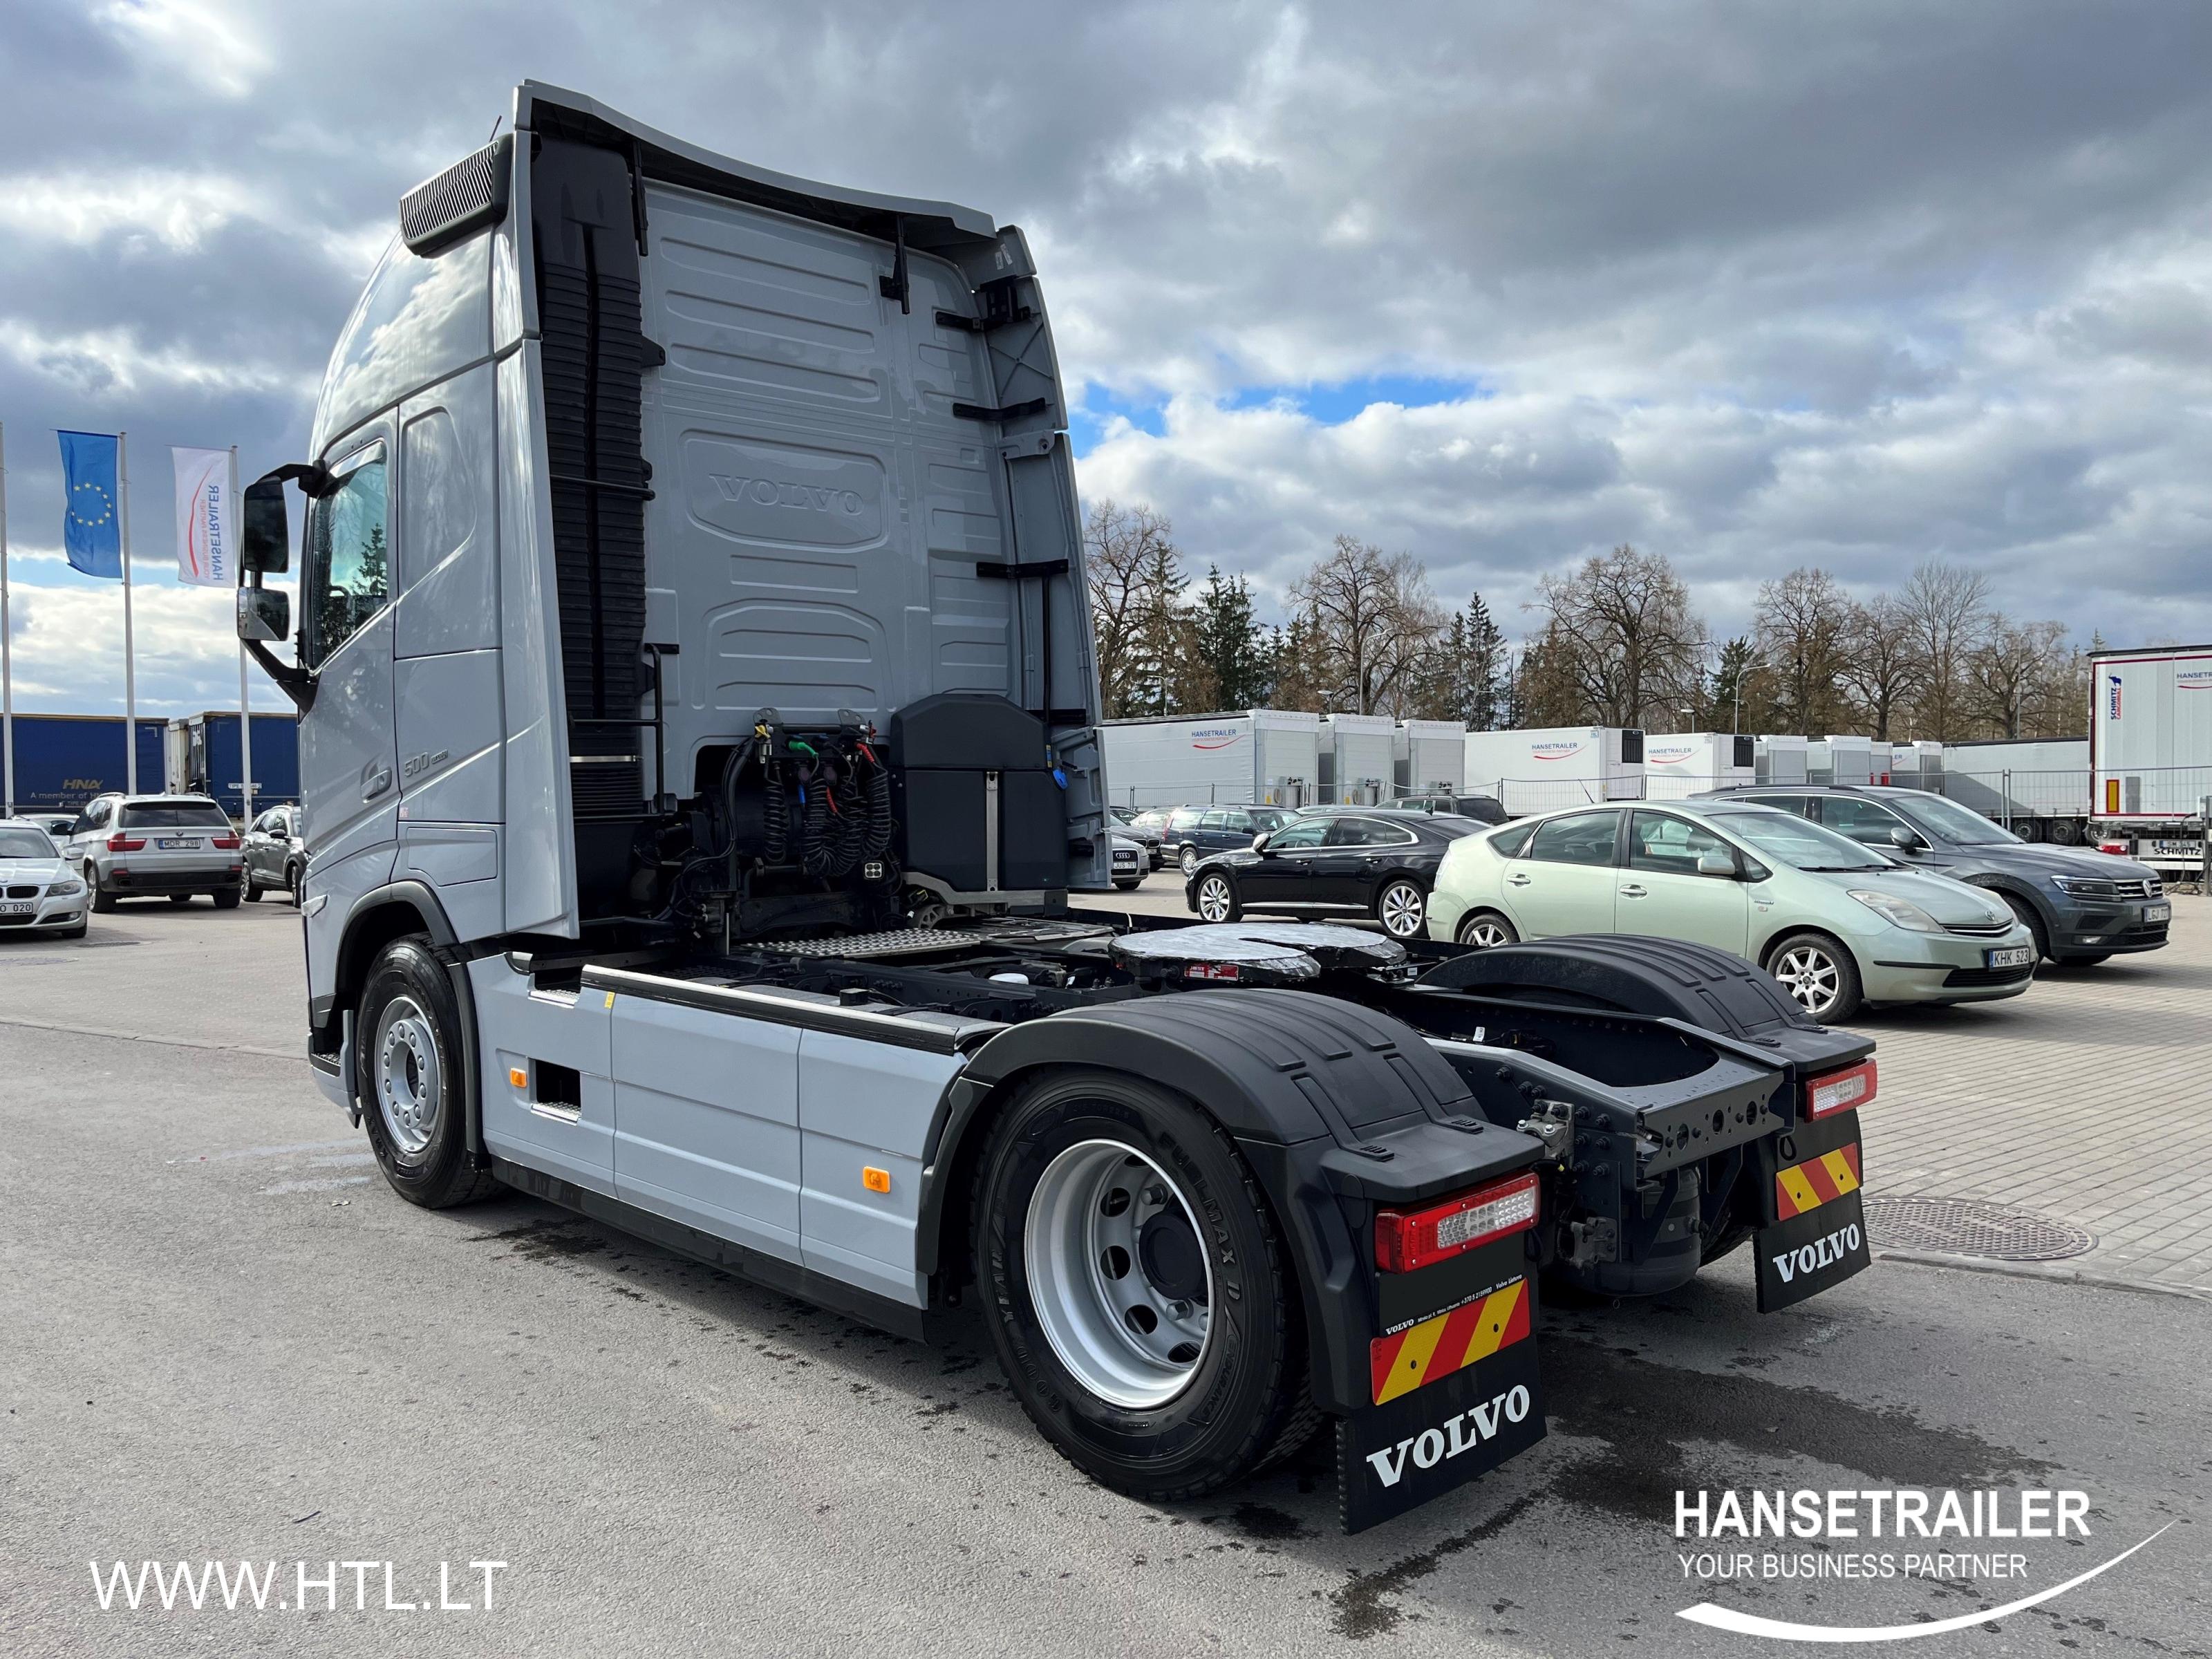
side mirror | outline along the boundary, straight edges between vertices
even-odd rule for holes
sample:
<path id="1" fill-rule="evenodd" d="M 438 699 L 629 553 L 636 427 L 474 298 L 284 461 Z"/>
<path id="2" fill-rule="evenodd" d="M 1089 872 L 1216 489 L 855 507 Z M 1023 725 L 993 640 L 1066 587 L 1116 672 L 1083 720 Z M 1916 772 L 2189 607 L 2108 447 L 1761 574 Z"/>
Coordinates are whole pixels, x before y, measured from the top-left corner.
<path id="1" fill-rule="evenodd" d="M 290 633 L 290 610 L 289 594 L 283 590 L 255 586 L 241 587 L 237 592 L 236 632 L 241 641 L 264 644 L 287 639 Z"/>
<path id="2" fill-rule="evenodd" d="M 1735 860 L 1729 854 L 1717 848 L 1702 853 L 1698 860 L 1697 872 L 1700 876 L 1734 879 L 1738 873 Z"/>
<path id="3" fill-rule="evenodd" d="M 1891 845 L 1905 851 L 1914 851 L 1923 849 L 1927 844 L 1922 837 L 1908 828 L 1899 825 L 1890 830 L 1888 839 Z"/>
<path id="4" fill-rule="evenodd" d="M 258 575 L 283 574 L 289 570 L 290 542 L 283 478 L 272 473 L 248 486 L 243 493 L 243 527 L 241 563 L 245 571 Z"/>
<path id="5" fill-rule="evenodd" d="M 1267 854 L 1272 836 L 1272 832 L 1262 832 L 1254 837 L 1250 850 L 1263 856 Z"/>

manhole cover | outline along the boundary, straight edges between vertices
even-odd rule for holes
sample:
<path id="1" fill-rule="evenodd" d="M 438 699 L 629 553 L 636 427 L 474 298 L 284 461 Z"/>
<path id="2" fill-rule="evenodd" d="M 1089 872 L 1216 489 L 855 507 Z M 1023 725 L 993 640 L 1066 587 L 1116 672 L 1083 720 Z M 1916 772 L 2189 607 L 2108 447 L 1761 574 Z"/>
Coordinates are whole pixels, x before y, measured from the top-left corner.
<path id="1" fill-rule="evenodd" d="M 2097 1243 L 2093 1235 L 2069 1224 L 2032 1212 L 1980 1201 L 1936 1197 L 1868 1197 L 1864 1206 L 1870 1242 L 1875 1246 L 1940 1252 L 2008 1261 L 2046 1261 L 2076 1256 L 2090 1251 Z"/>

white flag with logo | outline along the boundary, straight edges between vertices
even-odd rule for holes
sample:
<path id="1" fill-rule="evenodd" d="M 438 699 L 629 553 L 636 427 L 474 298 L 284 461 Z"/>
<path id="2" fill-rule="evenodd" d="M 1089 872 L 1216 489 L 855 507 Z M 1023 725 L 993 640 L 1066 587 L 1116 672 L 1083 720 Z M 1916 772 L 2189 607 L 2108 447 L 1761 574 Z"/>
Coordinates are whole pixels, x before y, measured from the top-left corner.
<path id="1" fill-rule="evenodd" d="M 179 580 L 185 584 L 234 586 L 238 581 L 235 553 L 236 506 L 230 481 L 231 452 L 171 447 L 174 469 Z"/>

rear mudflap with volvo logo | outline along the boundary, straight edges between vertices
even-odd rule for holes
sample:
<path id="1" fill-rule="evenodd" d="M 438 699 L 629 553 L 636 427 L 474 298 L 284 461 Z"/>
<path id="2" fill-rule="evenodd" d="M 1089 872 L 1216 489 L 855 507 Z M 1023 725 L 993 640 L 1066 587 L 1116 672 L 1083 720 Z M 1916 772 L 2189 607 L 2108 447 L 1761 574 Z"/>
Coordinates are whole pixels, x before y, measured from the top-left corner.
<path id="1" fill-rule="evenodd" d="M 1808 1299 L 1860 1272 L 1871 1263 L 1861 1191 L 1863 1172 L 1859 1124 L 1856 1112 L 1847 1110 L 1761 1142 L 1762 1221 L 1755 1242 L 1759 1307 L 1763 1313 L 1775 1311 Z"/>
<path id="2" fill-rule="evenodd" d="M 1535 1342 L 1535 1282 L 1516 1236 L 1463 1257 L 1448 1277 L 1434 1269 L 1384 1282 L 1388 1291 L 1431 1274 L 1457 1281 L 1449 1300 L 1434 1308 L 1392 1307 L 1401 1297 L 1384 1295 L 1386 1329 L 1370 1342 L 1371 1405 L 1340 1419 L 1337 1434 L 1341 1516 L 1346 1532 L 1358 1532 L 1422 1504 L 1500 1465 L 1543 1438 L 1546 1432 Z"/>

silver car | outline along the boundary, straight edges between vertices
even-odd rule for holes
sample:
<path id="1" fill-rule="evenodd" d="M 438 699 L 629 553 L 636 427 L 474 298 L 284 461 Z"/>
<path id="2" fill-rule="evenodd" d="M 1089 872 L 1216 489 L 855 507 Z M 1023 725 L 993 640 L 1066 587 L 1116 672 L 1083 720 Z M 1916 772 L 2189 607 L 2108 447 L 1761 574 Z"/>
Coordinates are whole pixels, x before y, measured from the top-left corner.
<path id="1" fill-rule="evenodd" d="M 218 803 L 201 796 L 110 794 L 94 798 L 73 827 L 64 851 L 91 891 L 93 910 L 109 913 L 122 898 L 161 896 L 181 906 L 197 894 L 209 894 L 218 909 L 235 908 L 241 900 L 244 879 L 241 838 Z"/>
<path id="2" fill-rule="evenodd" d="M 82 938 L 87 930 L 85 884 L 70 868 L 52 837 L 38 823 L 20 820 L 0 820 L 0 936 L 30 934 Z"/>
<path id="3" fill-rule="evenodd" d="M 265 890 L 286 890 L 295 906 L 299 903 L 307 860 L 299 806 L 287 804 L 270 808 L 256 817 L 244 836 L 245 901 L 257 902 Z"/>

